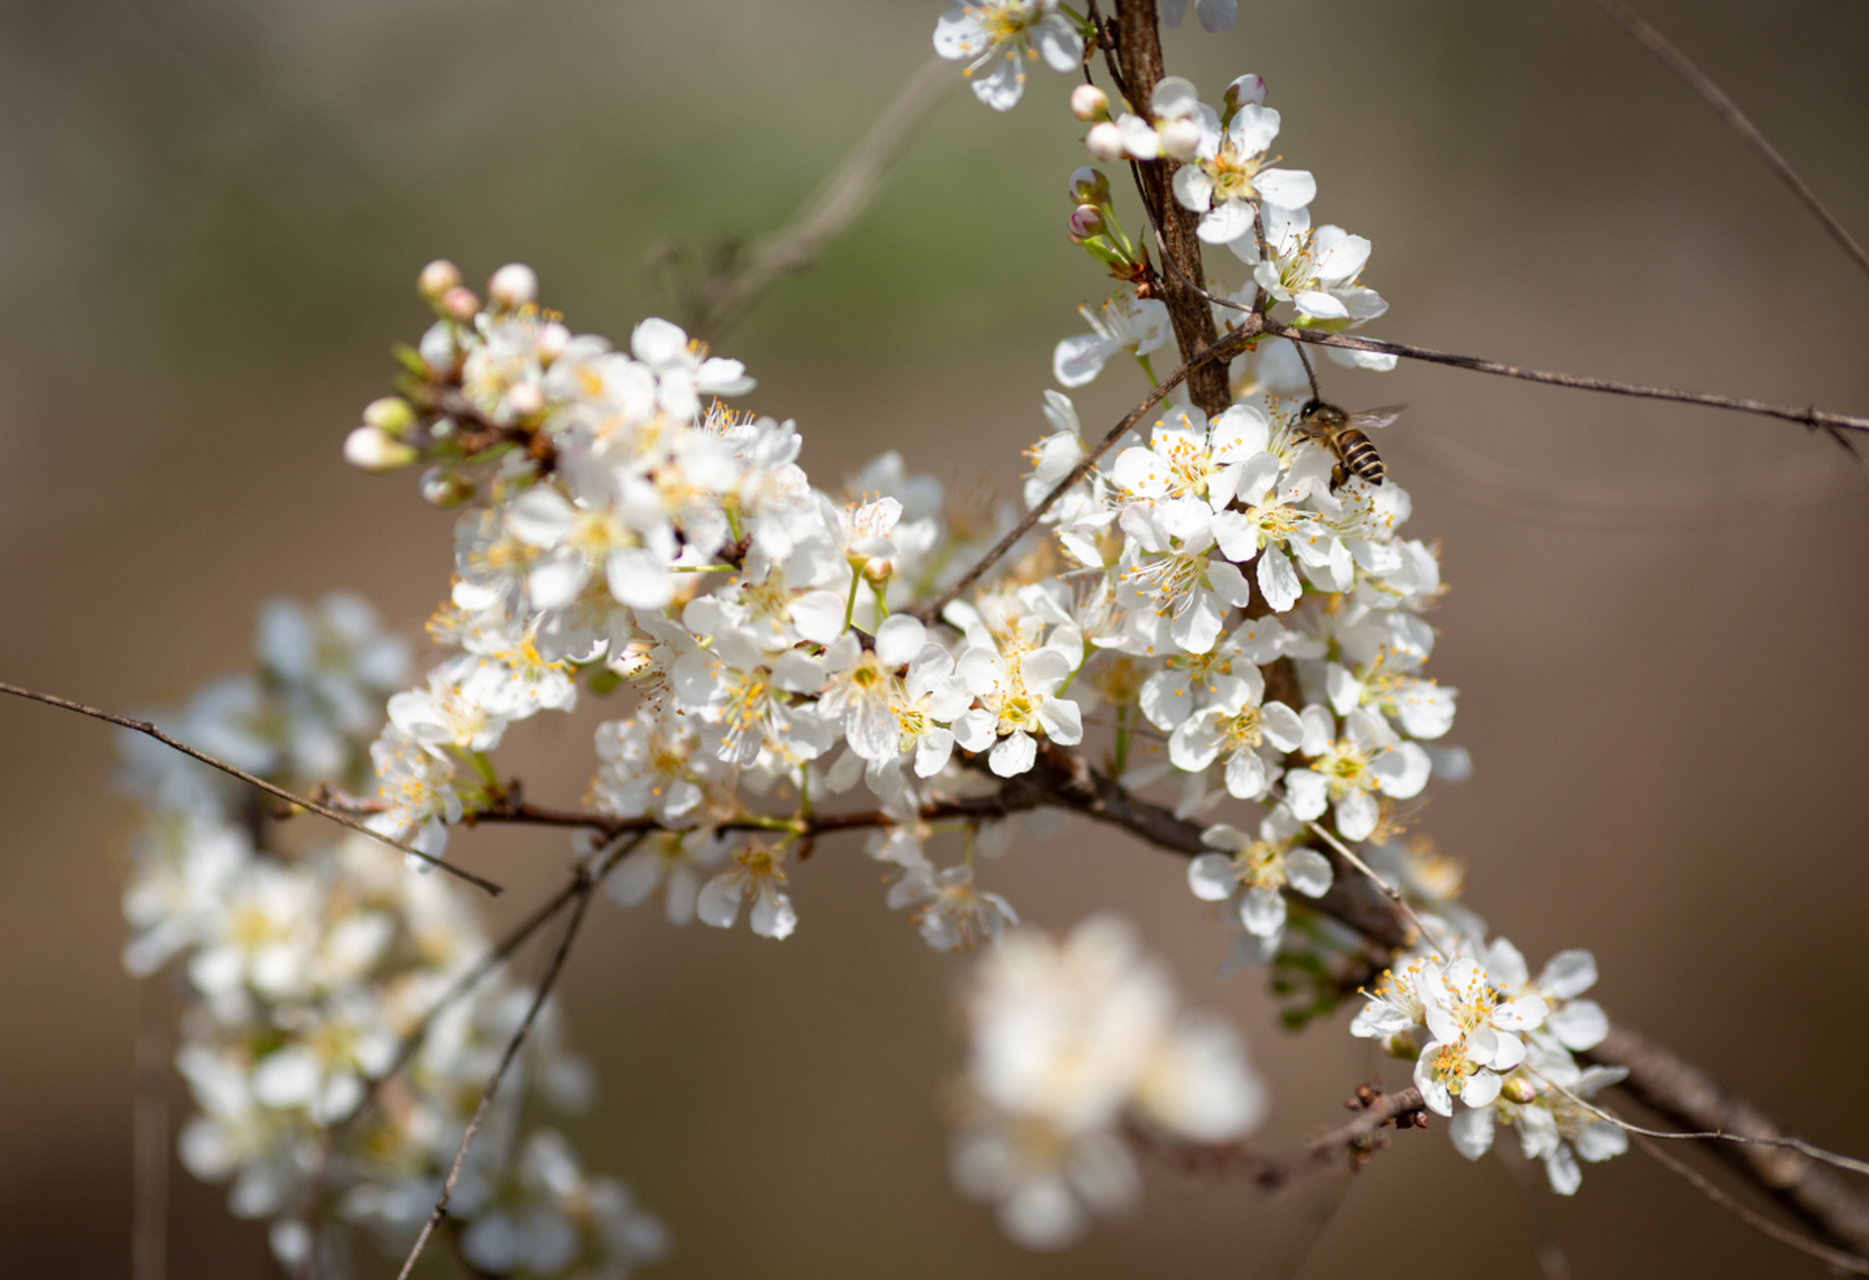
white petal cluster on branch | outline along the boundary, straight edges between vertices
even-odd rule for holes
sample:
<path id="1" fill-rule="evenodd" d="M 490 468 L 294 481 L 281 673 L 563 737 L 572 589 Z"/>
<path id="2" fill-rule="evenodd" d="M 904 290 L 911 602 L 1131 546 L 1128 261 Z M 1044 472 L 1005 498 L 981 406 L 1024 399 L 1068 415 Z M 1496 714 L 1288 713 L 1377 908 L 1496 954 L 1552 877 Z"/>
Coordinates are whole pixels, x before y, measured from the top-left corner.
<path id="1" fill-rule="evenodd" d="M 419 286 L 436 320 L 402 356 L 399 392 L 369 405 L 344 454 L 371 472 L 419 468 L 422 498 L 456 514 L 452 579 L 428 629 L 442 654 L 418 680 L 360 603 L 270 607 L 261 624 L 261 678 L 213 685 L 191 706 L 179 736 L 263 777 L 321 784 L 379 832 L 436 858 L 465 823 L 531 820 L 572 827 L 581 885 L 630 908 L 659 898 L 666 919 L 784 939 L 801 927 L 797 883 L 820 838 L 857 830 L 888 881 L 884 895 L 938 951 L 985 949 L 965 1002 L 971 1046 L 958 1097 L 952 1173 L 1023 1244 L 1056 1247 L 1136 1196 L 1135 1131 L 1195 1145 L 1236 1142 L 1267 1106 L 1233 1032 L 1179 1008 L 1167 975 L 1114 917 L 1093 917 L 1056 943 L 1027 928 L 990 880 L 1012 833 L 1056 830 L 1062 803 L 1109 820 L 1112 797 L 1179 830 L 1189 887 L 1234 934 L 1233 963 L 1268 964 L 1292 1025 L 1328 1015 L 1373 980 L 1351 1030 L 1414 1062 L 1415 1085 L 1471 1157 L 1509 1126 L 1563 1194 L 1625 1138 L 1580 1102 L 1616 1076 L 1575 1060 L 1607 1034 L 1588 953 L 1564 952 L 1540 975 L 1456 902 L 1460 874 L 1429 848 L 1397 839 L 1429 781 L 1465 777 L 1466 753 L 1446 745 L 1458 697 L 1427 674 L 1442 583 L 1436 549 L 1403 533 L 1410 496 L 1313 420 L 1323 393 L 1298 347 L 1257 327 L 1236 333 L 1225 387 L 1165 395 L 1153 364 L 1187 326 L 1164 302 L 1165 218 L 1180 217 L 1189 244 L 1228 247 L 1235 288 L 1194 268 L 1184 300 L 1210 334 L 1286 307 L 1292 329 L 1348 330 L 1384 315 L 1388 303 L 1361 282 L 1369 241 L 1310 218 L 1317 181 L 1271 154 L 1282 123 L 1257 75 L 1243 75 L 1210 107 L 1190 82 L 1168 75 L 1126 105 L 1092 85 L 1070 93 L 1092 155 L 1158 178 L 1153 242 L 1124 232 L 1109 179 L 1092 169 L 1072 174 L 1069 235 L 1119 282 L 1054 353 L 1053 375 L 1067 389 L 1133 366 L 1158 390 L 1151 409 L 1092 445 L 1068 396 L 1048 390 L 1019 505 L 953 495 L 888 452 L 840 484 L 813 484 L 796 424 L 729 405 L 756 388 L 746 369 L 664 319 L 645 319 L 619 346 L 542 307 L 530 268 L 503 266 L 479 297 L 446 261 L 425 268 Z M 534 998 L 501 967 L 457 886 L 360 838 L 303 853 L 221 782 L 135 739 L 130 776 L 151 814 L 126 904 L 135 972 L 181 960 L 191 993 L 180 1063 L 201 1108 L 182 1144 L 191 1171 L 232 1183 L 236 1212 L 271 1218 L 281 1260 L 336 1275 L 344 1224 L 368 1227 L 395 1248 L 428 1220 L 474 1106 Z M 619 1276 L 667 1248 L 662 1227 L 614 1180 L 588 1175 L 559 1131 L 529 1124 L 525 1099 L 573 1105 L 589 1090 L 548 1002 L 449 1199 L 464 1257 L 484 1274 Z M 1031 62 L 1074 73 L 1106 33 L 1056 0 L 954 1 L 934 37 L 990 107 L 1014 106 Z M 604 700 L 583 809 L 535 810 L 493 758 L 515 722 Z M 1375 939 L 1342 904 L 1361 887 L 1398 926 Z M 1207 31 L 1233 26 L 1233 0 L 1195 0 Z M 1393 356 L 1333 351 L 1345 364 L 1381 371 Z M 1401 908 L 1357 880 L 1374 868 Z"/>
<path id="2" fill-rule="evenodd" d="M 349 1250 L 334 1229 L 344 1222 L 367 1229 L 391 1249 L 405 1248 L 427 1215 L 482 1086 L 526 1011 L 532 992 L 501 967 L 456 1002 L 446 998 L 491 949 L 465 889 L 444 877 L 413 875 L 365 835 L 303 852 L 283 844 L 250 792 L 143 737 L 125 734 L 129 784 L 148 808 L 124 905 L 132 931 L 124 959 L 133 973 L 150 974 L 176 961 L 188 992 L 176 1062 L 200 1111 L 181 1132 L 181 1161 L 198 1178 L 231 1183 L 230 1206 L 241 1217 L 272 1219 L 271 1243 L 286 1267 L 339 1275 Z M 585 1176 L 560 1135 L 525 1123 L 526 1098 L 563 1113 L 583 1109 L 592 1092 L 589 1066 L 567 1050 L 556 1006 L 548 1005 L 465 1173 L 453 1207 L 468 1224 L 462 1248 L 476 1265 L 511 1274 L 619 1274 L 664 1252 L 663 1229 L 615 1179 Z M 210 685 L 172 726 L 178 737 L 207 746 L 266 776 L 353 785 L 370 771 L 370 743 L 385 697 L 404 678 L 408 653 L 355 597 L 333 596 L 314 612 L 276 601 L 260 615 L 260 676 Z M 430 757 L 413 749 L 395 771 Z"/>

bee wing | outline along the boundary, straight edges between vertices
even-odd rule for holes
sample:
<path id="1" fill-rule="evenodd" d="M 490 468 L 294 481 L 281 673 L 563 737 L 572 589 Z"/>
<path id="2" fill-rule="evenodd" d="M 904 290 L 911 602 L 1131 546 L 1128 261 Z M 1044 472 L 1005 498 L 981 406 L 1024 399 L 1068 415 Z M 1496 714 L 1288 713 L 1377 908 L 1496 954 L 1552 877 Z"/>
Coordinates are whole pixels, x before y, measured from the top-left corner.
<path id="1" fill-rule="evenodd" d="M 1372 429 L 1384 427 L 1394 422 L 1406 408 L 1406 404 L 1398 404 L 1362 411 L 1348 415 L 1346 425 L 1358 429 Z"/>

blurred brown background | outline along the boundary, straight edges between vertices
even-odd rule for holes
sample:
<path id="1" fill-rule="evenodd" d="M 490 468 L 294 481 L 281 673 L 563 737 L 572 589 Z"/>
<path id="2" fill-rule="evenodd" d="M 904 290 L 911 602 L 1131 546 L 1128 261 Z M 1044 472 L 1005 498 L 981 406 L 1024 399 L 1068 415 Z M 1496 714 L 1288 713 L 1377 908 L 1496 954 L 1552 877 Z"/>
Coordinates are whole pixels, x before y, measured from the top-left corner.
<path id="1" fill-rule="evenodd" d="M 506 260 L 530 261 L 575 327 L 618 335 L 659 303 L 640 272 L 649 246 L 766 230 L 797 205 L 925 57 L 939 4 L 432 0 L 34 0 L 0 6 L 0 575 L 3 678 L 126 710 L 180 699 L 201 680 L 247 662 L 254 607 L 268 595 L 358 588 L 412 635 L 447 583 L 449 518 L 421 506 L 407 477 L 373 481 L 340 463 L 341 437 L 390 379 L 387 345 L 420 332 L 415 271 L 445 253 L 478 280 Z M 1471 864 L 1468 901 L 1539 963 L 1560 946 L 1594 949 L 1609 1010 L 1701 1062 L 1818 1142 L 1869 1151 L 1864 937 L 1869 485 L 1829 444 L 1788 425 L 1419 368 L 1329 377 L 1342 400 L 1414 404 L 1384 448 L 1451 580 L 1435 671 L 1463 693 L 1455 739 L 1474 750 L 1474 780 L 1435 790 L 1423 827 Z M 1239 31 L 1171 34 L 1168 60 L 1212 96 L 1243 70 L 1267 75 L 1288 161 L 1320 176 L 1319 214 L 1375 241 L 1367 278 L 1394 306 L 1379 335 L 1557 368 L 1869 411 L 1869 285 L 1713 115 L 1588 3 L 1243 2 Z M 958 1060 L 946 999 L 960 971 L 882 907 L 877 871 L 856 849 L 829 846 L 794 881 L 803 926 L 783 946 L 600 907 L 568 977 L 578 1040 L 604 1068 L 600 1109 L 571 1130 L 594 1166 L 619 1172 L 673 1225 L 678 1251 L 655 1276 L 1276 1275 L 1333 1187 L 1320 1180 L 1270 1202 L 1243 1188 L 1155 1176 L 1143 1210 L 1056 1258 L 1021 1254 L 946 1186 L 936 1085 Z M 1102 285 L 1061 233 L 1080 127 L 1062 109 L 1067 81 L 1041 70 L 1009 118 L 958 94 L 937 112 L 874 209 L 813 277 L 779 287 L 727 345 L 762 381 L 751 405 L 798 418 L 822 486 L 887 446 L 953 484 L 1010 487 L 1049 380 L 1050 351 Z M 0 999 L 0 1274 L 110 1277 L 128 1272 L 132 1052 L 139 994 L 117 963 L 127 808 L 109 792 L 110 732 L 46 708 L 0 705 Z M 1300 1274 L 1534 1277 L 1543 1232 L 1561 1242 L 1576 1276 L 1811 1274 L 1814 1266 L 1752 1234 L 1639 1155 L 1588 1170 L 1578 1197 L 1525 1202 L 1507 1170 L 1459 1160 L 1437 1127 L 1375 1161 Z M 1136 915 L 1196 998 L 1239 1019 L 1281 1105 L 1267 1139 L 1287 1143 L 1328 1121 L 1371 1062 L 1338 1024 L 1294 1038 L 1275 1030 L 1259 977 L 1211 978 L 1227 940 L 1186 891 L 1180 861 L 1082 830 L 1017 848 L 988 874 L 1031 920 L 1057 927 L 1111 904 Z M 1858 234 L 1869 234 L 1869 10 L 1853 0 L 1645 1 L 1646 11 L 1730 90 Z M 260 1231 L 177 1171 L 171 1275 L 270 1275 Z M 575 801 L 589 761 L 590 707 L 521 734 L 533 795 Z M 478 832 L 456 844 L 472 866 L 536 891 L 561 873 L 561 836 Z M 1078 401 L 1091 431 L 1137 395 L 1116 368 Z"/>

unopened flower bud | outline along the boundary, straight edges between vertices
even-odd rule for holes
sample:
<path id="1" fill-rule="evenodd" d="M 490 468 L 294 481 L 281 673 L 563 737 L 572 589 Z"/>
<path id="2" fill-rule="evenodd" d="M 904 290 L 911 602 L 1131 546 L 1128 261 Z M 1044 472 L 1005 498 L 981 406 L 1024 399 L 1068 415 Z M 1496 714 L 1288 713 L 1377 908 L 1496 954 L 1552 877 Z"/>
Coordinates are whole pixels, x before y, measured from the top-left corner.
<path id="1" fill-rule="evenodd" d="M 1408 1033 L 1402 1032 L 1388 1037 L 1382 1041 L 1381 1047 L 1389 1056 L 1403 1060 L 1413 1060 L 1419 1057 L 1419 1047 Z"/>
<path id="2" fill-rule="evenodd" d="M 1094 205 L 1083 204 L 1073 211 L 1068 221 L 1068 233 L 1073 242 L 1079 244 L 1093 237 L 1101 235 L 1106 231 L 1107 225 L 1102 211 Z"/>
<path id="3" fill-rule="evenodd" d="M 1076 203 L 1104 207 L 1110 203 L 1111 189 L 1107 177 L 1099 170 L 1083 166 L 1072 173 L 1067 185 L 1070 198 Z"/>
<path id="4" fill-rule="evenodd" d="M 870 560 L 864 565 L 862 572 L 864 579 L 874 588 L 880 590 L 886 587 L 893 573 L 894 566 L 892 561 L 885 559 Z"/>
<path id="5" fill-rule="evenodd" d="M 1100 121 L 1108 118 L 1108 99 L 1103 90 L 1092 84 L 1085 83 L 1077 85 L 1070 96 L 1070 109 L 1078 119 L 1086 121 Z"/>
<path id="6" fill-rule="evenodd" d="M 444 294 L 461 283 L 462 278 L 459 269 L 450 261 L 437 259 L 425 266 L 419 276 L 418 285 L 420 294 L 432 303 L 437 302 Z"/>
<path id="7" fill-rule="evenodd" d="M 536 273 L 525 264 L 513 263 L 498 269 L 489 280 L 488 289 L 491 302 L 497 307 L 508 310 L 517 309 L 536 301 L 538 285 Z"/>
<path id="8" fill-rule="evenodd" d="M 1521 1104 L 1532 1102 L 1537 1095 L 1537 1089 L 1530 1081 L 1522 1077 L 1515 1077 L 1506 1081 L 1502 1087 L 1502 1094 L 1510 1101 Z"/>
<path id="9" fill-rule="evenodd" d="M 475 487 L 471 480 L 461 475 L 434 467 L 423 475 L 419 488 L 422 499 L 435 507 L 446 509 L 458 506 L 474 495 Z"/>
<path id="10" fill-rule="evenodd" d="M 458 285 L 445 292 L 441 299 L 441 310 L 450 318 L 458 322 L 464 323 L 471 320 L 480 309 L 479 298 L 469 289 Z"/>
<path id="11" fill-rule="evenodd" d="M 408 464 L 417 458 L 416 450 L 394 439 L 377 426 L 363 425 L 354 429 L 346 439 L 343 452 L 347 461 L 358 468 L 374 472 L 388 471 Z"/>
<path id="12" fill-rule="evenodd" d="M 1162 152 L 1174 159 L 1185 162 L 1194 159 L 1198 151 L 1201 135 L 1200 127 L 1191 119 L 1179 118 L 1166 121 L 1158 130 Z"/>
<path id="13" fill-rule="evenodd" d="M 416 417 L 414 410 L 408 402 L 398 397 L 384 397 L 373 402 L 364 409 L 363 418 L 365 424 L 377 428 L 392 437 L 400 437 L 414 424 Z"/>
<path id="14" fill-rule="evenodd" d="M 1247 74 L 1239 77 L 1229 85 L 1224 95 L 1224 102 L 1230 114 L 1246 104 L 1263 104 L 1266 96 L 1266 87 L 1263 78 L 1254 74 Z"/>
<path id="15" fill-rule="evenodd" d="M 1121 160 L 1124 155 L 1123 137 L 1116 124 L 1107 120 L 1093 126 L 1086 135 L 1085 144 L 1090 155 L 1099 162 L 1110 163 Z"/>

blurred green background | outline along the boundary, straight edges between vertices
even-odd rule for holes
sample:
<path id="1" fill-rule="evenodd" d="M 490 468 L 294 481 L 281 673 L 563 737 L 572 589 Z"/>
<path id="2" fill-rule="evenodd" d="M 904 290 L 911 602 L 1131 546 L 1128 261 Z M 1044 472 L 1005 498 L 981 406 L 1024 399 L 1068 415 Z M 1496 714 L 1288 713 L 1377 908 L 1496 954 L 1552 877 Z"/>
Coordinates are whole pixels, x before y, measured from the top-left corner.
<path id="1" fill-rule="evenodd" d="M 337 450 L 362 405 L 389 385 L 388 345 L 420 333 L 415 271 L 445 254 L 477 281 L 506 260 L 529 261 L 575 329 L 618 335 L 663 303 L 642 268 L 658 242 L 698 248 L 782 222 L 925 59 L 939 3 L 364 0 L 41 0 L 0 6 L 0 595 L 0 677 L 123 710 L 180 700 L 199 681 L 247 662 L 255 606 L 269 595 L 357 588 L 411 636 L 447 586 L 450 520 L 420 505 L 408 481 L 352 473 Z M 1422 826 L 1471 864 L 1468 901 L 1538 962 L 1566 945 L 1594 949 L 1610 1013 L 1682 1050 L 1818 1142 L 1866 1151 L 1863 799 L 1869 702 L 1869 483 L 1829 444 L 1788 425 L 1409 367 L 1388 375 L 1329 373 L 1336 399 L 1414 405 L 1382 447 L 1450 581 L 1435 672 L 1463 693 L 1455 739 L 1475 752 L 1473 781 L 1436 790 Z M 1375 241 L 1368 281 L 1393 303 L 1378 335 L 1556 368 L 1869 412 L 1869 285 L 1713 115 L 1588 3 L 1243 2 L 1238 31 L 1171 33 L 1168 62 L 1212 96 L 1244 70 L 1267 76 L 1287 161 L 1319 175 L 1317 213 Z M 877 870 L 855 847 L 827 846 L 794 882 L 803 925 L 783 946 L 599 907 L 567 978 L 577 1038 L 604 1069 L 601 1106 L 569 1129 L 593 1165 L 623 1175 L 673 1225 L 677 1252 L 656 1276 L 1280 1274 L 1337 1187 L 1320 1179 L 1270 1201 L 1240 1186 L 1155 1174 L 1143 1209 L 1059 1257 L 1021 1254 L 946 1187 L 938 1085 L 959 1059 L 947 1000 L 962 970 L 882 907 Z M 1065 175 L 1083 160 L 1062 79 L 1040 70 L 1010 117 L 956 94 L 936 112 L 874 208 L 811 277 L 781 285 L 724 346 L 762 380 L 749 405 L 799 420 L 813 477 L 826 488 L 886 447 L 956 487 L 1013 492 L 1058 341 L 1103 284 L 1062 235 Z M 118 967 L 127 810 L 107 789 L 114 745 L 101 725 L 12 703 L 0 707 L 0 989 L 10 1028 L 0 1076 L 0 1271 L 106 1277 L 128 1272 L 133 1044 L 139 1018 L 168 1008 Z M 1578 1276 L 1808 1274 L 1810 1265 L 1747 1231 L 1638 1154 L 1589 1171 L 1575 1200 L 1522 1196 L 1507 1170 L 1459 1160 L 1440 1131 L 1403 1138 L 1356 1181 L 1302 1276 L 1539 1275 L 1536 1243 L 1555 1238 Z M 1019 844 L 987 875 L 1031 920 L 1058 927 L 1104 905 L 1135 915 L 1195 998 L 1240 1021 L 1281 1105 L 1265 1137 L 1281 1145 L 1331 1121 L 1372 1060 L 1337 1024 L 1294 1038 L 1275 1029 L 1259 977 L 1212 978 L 1227 943 L 1171 859 L 1077 827 L 1064 840 Z M 1738 98 L 1849 226 L 1869 234 L 1869 10 L 1855 0 L 1648 1 L 1645 10 Z M 272 1275 L 261 1234 L 177 1170 L 169 1274 L 202 1278 Z M 583 793 L 596 706 L 525 726 L 513 747 L 534 796 L 569 802 Z M 562 836 L 480 831 L 455 847 L 525 900 L 562 874 Z M 1115 367 L 1077 400 L 1092 431 L 1139 394 Z"/>

